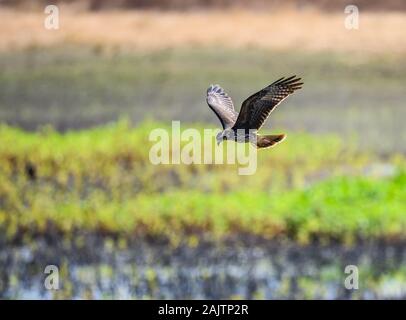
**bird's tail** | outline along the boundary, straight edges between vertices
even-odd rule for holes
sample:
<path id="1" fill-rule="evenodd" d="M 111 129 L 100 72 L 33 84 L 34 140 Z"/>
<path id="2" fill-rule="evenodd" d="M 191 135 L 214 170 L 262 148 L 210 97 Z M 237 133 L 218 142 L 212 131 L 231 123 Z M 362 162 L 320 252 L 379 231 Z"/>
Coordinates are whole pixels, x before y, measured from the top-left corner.
<path id="1" fill-rule="evenodd" d="M 257 138 L 256 144 L 257 148 L 268 148 L 273 146 L 279 143 L 285 139 L 287 135 L 283 134 L 278 134 L 280 135 L 261 135 L 263 136 L 258 135 Z"/>

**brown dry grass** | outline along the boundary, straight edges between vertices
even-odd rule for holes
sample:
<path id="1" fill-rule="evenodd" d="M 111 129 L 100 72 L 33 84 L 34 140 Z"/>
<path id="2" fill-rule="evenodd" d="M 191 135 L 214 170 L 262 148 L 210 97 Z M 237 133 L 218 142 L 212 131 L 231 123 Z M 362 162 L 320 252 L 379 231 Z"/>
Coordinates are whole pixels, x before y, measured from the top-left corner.
<path id="1" fill-rule="evenodd" d="M 79 44 L 123 47 L 131 49 L 154 49 L 183 46 L 260 47 L 274 49 L 329 50 L 351 52 L 363 52 L 380 53 L 384 52 L 399 53 L 406 53 L 406 41 L 404 41 L 404 30 L 406 30 L 406 13 L 361 13 L 359 30 L 350 31 L 344 28 L 344 13 L 322 13 L 315 11 L 297 11 L 291 10 L 275 12 L 248 12 L 240 10 L 217 11 L 180 12 L 129 11 L 112 11 L 96 13 L 84 12 L 77 12 L 61 7 L 60 27 L 59 31 L 48 31 L 43 26 L 45 14 L 41 12 L 26 12 L 0 9 L 0 50 L 62 44 Z"/>

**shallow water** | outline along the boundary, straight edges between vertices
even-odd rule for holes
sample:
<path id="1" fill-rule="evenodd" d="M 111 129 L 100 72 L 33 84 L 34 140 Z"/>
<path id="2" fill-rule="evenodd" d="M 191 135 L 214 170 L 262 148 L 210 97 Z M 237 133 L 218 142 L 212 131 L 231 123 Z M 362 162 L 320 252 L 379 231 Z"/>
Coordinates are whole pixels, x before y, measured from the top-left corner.
<path id="1" fill-rule="evenodd" d="M 127 243 L 94 236 L 85 236 L 75 243 L 41 238 L 29 245 L 1 245 L 0 258 L 0 298 L 39 299 L 65 298 L 82 299 L 132 299 L 158 298 L 163 299 L 215 299 L 236 298 L 259 299 L 345 299 L 406 298 L 406 250 L 403 244 L 363 243 L 348 248 L 339 244 L 299 246 L 290 242 L 246 239 L 242 241 L 232 240 L 221 242 L 203 242 L 193 247 L 181 244 L 175 247 L 165 242 L 135 239 Z M 46 276 L 43 269 L 50 264 L 59 266 L 59 290 L 46 290 L 44 283 Z M 345 289 L 344 282 L 348 275 L 344 271 L 347 265 L 357 265 L 359 273 L 358 290 Z"/>

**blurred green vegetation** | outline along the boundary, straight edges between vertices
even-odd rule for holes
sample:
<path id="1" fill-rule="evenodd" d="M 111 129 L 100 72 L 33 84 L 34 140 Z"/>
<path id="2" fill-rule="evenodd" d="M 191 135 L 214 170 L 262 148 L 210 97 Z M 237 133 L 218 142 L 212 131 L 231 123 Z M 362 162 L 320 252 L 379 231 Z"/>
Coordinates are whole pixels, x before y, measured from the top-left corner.
<path id="1" fill-rule="evenodd" d="M 121 116 L 127 116 L 135 123 L 151 118 L 161 121 L 176 120 L 217 124 L 217 119 L 207 107 L 205 100 L 206 89 L 212 83 L 219 83 L 231 96 L 237 109 L 247 96 L 282 76 L 297 75 L 303 77 L 305 87 L 288 99 L 267 122 L 266 127 L 277 125 L 292 130 L 304 130 L 315 133 L 336 133 L 349 140 L 354 133 L 358 135 L 360 145 L 366 149 L 375 150 L 381 153 L 405 152 L 406 140 L 404 102 L 406 98 L 404 87 L 406 80 L 406 64 L 403 56 L 388 54 L 375 55 L 339 53 L 335 52 L 311 53 L 291 51 L 272 51 L 255 48 L 240 49 L 204 48 L 184 48 L 150 51 L 127 52 L 119 48 L 69 46 L 50 48 L 33 48 L 22 51 L 0 53 L 0 120 L 9 124 L 21 126 L 31 130 L 50 123 L 58 130 L 84 128 L 116 120 Z"/>
<path id="2" fill-rule="evenodd" d="M 128 235 L 145 235 L 165 237 L 176 243 L 186 236 L 192 245 L 205 236 L 220 238 L 235 234 L 250 234 L 266 238 L 285 237 L 304 243 L 314 239 L 337 240 L 347 242 L 365 238 L 404 239 L 406 235 L 406 177 L 404 157 L 398 155 L 384 161 L 394 170 L 390 175 L 367 169 L 382 160 L 371 154 L 358 150 L 355 143 L 349 143 L 334 135 L 313 135 L 305 133 L 289 133 L 287 140 L 274 148 L 259 151 L 257 172 L 251 176 L 237 175 L 236 165 L 151 165 L 148 153 L 152 144 L 149 140 L 150 131 L 157 127 L 171 129 L 166 123 L 145 122 L 133 129 L 125 119 L 117 123 L 91 129 L 59 133 L 48 127 L 36 132 L 28 132 L 5 125 L 0 126 L 0 227 L 10 240 L 23 231 L 28 235 L 48 232 L 51 228 L 70 235 L 75 230 Z M 203 131 L 204 125 L 189 125 Z"/>

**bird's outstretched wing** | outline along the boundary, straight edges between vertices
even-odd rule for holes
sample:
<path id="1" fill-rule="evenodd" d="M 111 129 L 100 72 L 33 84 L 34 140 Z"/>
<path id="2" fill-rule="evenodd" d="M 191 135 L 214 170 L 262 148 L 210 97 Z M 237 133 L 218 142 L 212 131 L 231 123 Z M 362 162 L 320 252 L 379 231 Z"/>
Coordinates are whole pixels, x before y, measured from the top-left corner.
<path id="1" fill-rule="evenodd" d="M 222 124 L 223 129 L 230 128 L 234 125 L 238 115 L 235 110 L 233 103 L 231 99 L 225 91 L 218 85 L 211 85 L 207 90 L 207 102 L 209 106 L 214 112 L 217 116 Z"/>
<path id="2" fill-rule="evenodd" d="M 304 83 L 300 82 L 301 78 L 296 78 L 296 76 L 292 76 L 288 78 L 282 78 L 274 82 L 260 91 L 247 98 L 243 103 L 237 119 L 232 129 L 254 129 L 259 130 L 272 111 L 279 103 L 296 90 L 301 88 Z"/>

